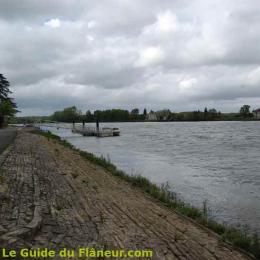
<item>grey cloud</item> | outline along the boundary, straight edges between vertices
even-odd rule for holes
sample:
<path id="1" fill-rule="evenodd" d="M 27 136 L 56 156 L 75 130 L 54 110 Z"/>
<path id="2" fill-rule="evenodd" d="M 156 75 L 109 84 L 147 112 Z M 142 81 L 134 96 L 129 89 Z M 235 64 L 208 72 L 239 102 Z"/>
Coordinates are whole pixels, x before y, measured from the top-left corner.
<path id="1" fill-rule="evenodd" d="M 0 5 L 0 32 L 2 36 L 0 43 L 0 70 L 11 82 L 14 95 L 23 114 L 48 113 L 69 105 L 77 105 L 84 110 L 117 106 L 128 108 L 134 106 L 147 107 L 153 109 L 168 107 L 174 110 L 186 110 L 211 105 L 225 111 L 237 110 L 240 105 L 251 100 L 253 106 L 260 106 L 260 48 L 258 43 L 260 39 L 260 20 L 259 16 L 260 4 L 257 0 L 244 1 L 240 0 L 225 1 L 221 0 L 198 0 L 192 1 L 184 0 L 166 1 L 150 0 L 139 1 L 127 0 L 78 1 L 72 0 L 43 1 L 29 0 L 25 1 L 11 0 L 1 0 Z"/>
<path id="2" fill-rule="evenodd" d="M 81 0 L 77 0 L 77 3 L 75 5 L 75 1 L 71 0 L 55 0 L 57 1 L 49 0 L 40 1 L 36 0 L 25 0 L 27 1 L 19 0 L 1 0 L 0 18 L 10 21 L 21 20 L 27 20 L 33 22 L 33 20 L 38 19 L 46 20 L 54 16 L 58 16 L 60 18 L 69 18 L 74 19 L 82 14 L 85 10 L 91 7 L 91 4 L 88 4 L 87 1 Z"/>

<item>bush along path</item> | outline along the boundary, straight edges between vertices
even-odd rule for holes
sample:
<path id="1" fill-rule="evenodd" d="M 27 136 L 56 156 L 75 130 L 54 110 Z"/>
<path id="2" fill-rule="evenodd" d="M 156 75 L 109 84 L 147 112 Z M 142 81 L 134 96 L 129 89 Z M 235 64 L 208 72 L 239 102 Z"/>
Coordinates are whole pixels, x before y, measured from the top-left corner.
<path id="1" fill-rule="evenodd" d="M 52 135 L 44 134 L 49 138 L 26 132 L 20 131 L 7 157 L 1 167 L 0 176 L 0 248 L 47 248 L 57 250 L 62 248 L 75 249 L 82 247 L 101 249 L 117 249 L 132 250 L 153 249 L 153 259 L 224 259 L 252 259 L 249 255 L 233 248 L 212 232 L 165 206 L 170 196 L 165 189 L 159 189 L 140 177 L 133 177 L 131 181 L 126 175 L 119 171 L 110 163 L 86 153 L 81 152 L 71 148 L 69 144 Z M 146 187 L 144 192 L 139 188 L 133 186 Z M 154 193 L 152 198 L 147 192 Z M 157 197 L 165 203 L 153 198 Z"/>

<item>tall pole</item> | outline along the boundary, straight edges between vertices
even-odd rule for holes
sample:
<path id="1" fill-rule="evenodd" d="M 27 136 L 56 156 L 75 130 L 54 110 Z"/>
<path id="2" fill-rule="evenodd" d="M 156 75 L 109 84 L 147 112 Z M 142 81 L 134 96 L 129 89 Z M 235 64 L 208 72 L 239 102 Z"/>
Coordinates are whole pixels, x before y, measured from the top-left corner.
<path id="1" fill-rule="evenodd" d="M 98 132 L 99 130 L 99 120 L 97 116 L 96 123 L 96 128 Z"/>

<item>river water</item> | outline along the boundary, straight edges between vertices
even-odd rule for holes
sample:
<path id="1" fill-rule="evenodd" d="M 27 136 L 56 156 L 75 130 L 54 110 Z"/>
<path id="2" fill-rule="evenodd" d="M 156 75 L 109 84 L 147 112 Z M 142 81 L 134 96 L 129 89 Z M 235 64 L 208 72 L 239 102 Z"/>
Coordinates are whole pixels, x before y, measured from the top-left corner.
<path id="1" fill-rule="evenodd" d="M 121 169 L 130 174 L 141 174 L 157 184 L 168 182 L 173 191 L 186 202 L 201 208 L 206 199 L 211 216 L 220 222 L 233 225 L 246 225 L 249 229 L 260 232 L 260 122 L 251 122 L 169 122 L 113 123 L 101 124 L 105 126 L 119 127 L 121 131 L 121 136 L 104 138 L 84 137 L 73 133 L 67 129 L 52 127 L 48 127 L 52 132 L 64 138 L 78 148 L 108 158 Z M 68 124 L 60 124 L 60 126 L 71 126 Z"/>

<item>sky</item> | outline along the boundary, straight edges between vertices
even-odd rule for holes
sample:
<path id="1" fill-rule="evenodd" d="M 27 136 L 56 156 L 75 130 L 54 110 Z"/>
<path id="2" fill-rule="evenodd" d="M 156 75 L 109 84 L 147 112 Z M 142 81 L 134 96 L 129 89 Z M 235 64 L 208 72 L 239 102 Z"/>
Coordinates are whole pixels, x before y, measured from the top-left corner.
<path id="1" fill-rule="evenodd" d="M 101 0 L 97 1 L 83 0 L 0 0 L 0 72 L 9 80 L 14 97 L 21 112 L 19 116 L 32 115 L 48 115 L 65 107 L 76 105 L 84 112 L 88 110 L 117 108 L 130 109 L 137 107 L 141 110 L 145 108 L 155 110 L 168 108 L 175 112 L 211 108 L 215 108 L 223 112 L 237 112 L 243 104 L 250 104 L 252 109 L 260 107 L 260 0 L 254 0 L 126 0 Z"/>

